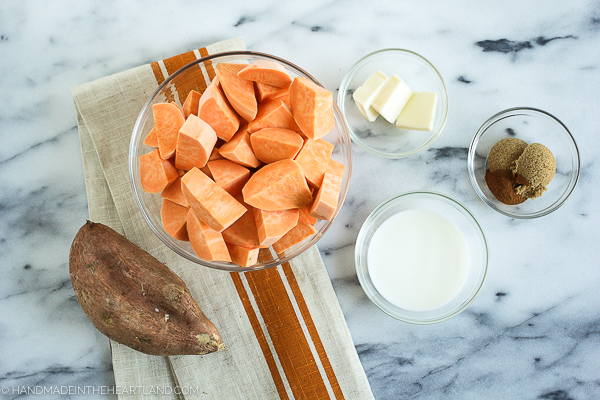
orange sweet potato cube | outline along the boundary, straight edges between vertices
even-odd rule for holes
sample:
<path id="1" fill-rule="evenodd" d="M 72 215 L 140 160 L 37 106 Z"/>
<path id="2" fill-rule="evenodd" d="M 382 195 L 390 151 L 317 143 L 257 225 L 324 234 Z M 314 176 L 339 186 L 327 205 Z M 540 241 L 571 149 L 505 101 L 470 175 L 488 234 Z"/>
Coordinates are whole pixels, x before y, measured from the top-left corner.
<path id="1" fill-rule="evenodd" d="M 231 225 L 247 211 L 245 207 L 201 171 L 194 167 L 183 176 L 181 180 L 182 184 L 182 190 L 195 214 L 200 220 L 216 231 L 220 232 Z"/>
<path id="2" fill-rule="evenodd" d="M 152 106 L 155 124 L 158 146 L 160 153 L 162 159 L 169 159 L 175 153 L 178 133 L 185 121 L 182 112 L 178 106 L 172 103 L 157 103 Z"/>
<path id="3" fill-rule="evenodd" d="M 216 67 L 216 71 L 218 79 L 227 99 L 235 111 L 244 119 L 248 122 L 252 121 L 255 117 L 257 112 L 257 102 L 254 91 L 254 85 L 251 81 L 238 77 L 237 73 L 248 65 L 246 64 L 220 63 Z"/>
<path id="4" fill-rule="evenodd" d="M 294 209 L 278 211 L 269 211 L 253 208 L 253 212 L 260 246 L 269 246 L 276 242 L 298 223 L 299 215 L 298 209 Z"/>
<path id="5" fill-rule="evenodd" d="M 290 87 L 289 97 L 292 113 L 296 122 L 302 131 L 307 137 L 315 140 L 321 138 L 331 131 L 335 125 L 333 110 L 333 97 L 332 93 L 306 78 L 296 77 Z"/>
<path id="6" fill-rule="evenodd" d="M 162 191 L 178 177 L 178 172 L 177 170 L 170 160 L 166 160 L 161 158 L 159 150 L 158 149 L 139 157 L 140 175 L 142 188 L 147 192 L 152 193 L 158 193 Z"/>
<path id="7" fill-rule="evenodd" d="M 309 214 L 309 210 L 310 204 L 309 206 L 303 207 L 299 209 L 299 215 L 298 222 L 302 222 L 309 225 L 313 225 L 313 226 L 317 223 L 318 219 L 314 217 Z"/>
<path id="8" fill-rule="evenodd" d="M 182 206 L 186 207 L 190 207 L 189 203 L 183 193 L 181 186 L 181 176 L 179 176 L 167 187 L 161 192 L 161 197 L 164 199 L 169 200 Z"/>
<path id="9" fill-rule="evenodd" d="M 215 182 L 216 183 L 233 196 L 241 194 L 242 189 L 250 177 L 250 170 L 240 165 L 226 159 L 221 159 L 219 160 L 209 161 L 207 165 L 210 175 Z"/>
<path id="10" fill-rule="evenodd" d="M 280 99 L 289 98 L 289 86 L 282 88 L 264 84 L 259 82 L 255 82 L 255 92 L 257 99 L 259 103 L 263 102 L 269 99 Z M 289 105 L 289 101 L 285 103 Z M 259 108 L 260 110 L 260 103 Z"/>
<path id="11" fill-rule="evenodd" d="M 238 77 L 276 87 L 283 88 L 287 87 L 291 84 L 292 80 L 290 76 L 282 65 L 274 61 L 266 60 L 258 60 L 243 68 L 237 73 Z"/>
<path id="12" fill-rule="evenodd" d="M 201 97 L 200 93 L 192 89 L 188 94 L 182 108 L 184 114 L 184 118 L 187 119 L 189 115 L 193 115 L 198 116 L 199 101 Z"/>
<path id="13" fill-rule="evenodd" d="M 198 117 L 192 114 L 187 119 L 180 129 L 177 139 L 175 158 L 175 166 L 180 169 L 189 170 L 194 167 L 201 168 L 205 166 L 211 154 L 217 139 L 214 129 L 207 123 Z"/>
<path id="14" fill-rule="evenodd" d="M 275 162 L 284 159 L 294 159 L 304 144 L 303 138 L 295 132 L 287 129 L 277 128 L 266 128 L 251 134 L 250 139 L 254 153 L 257 159 L 267 164 Z"/>
<path id="15" fill-rule="evenodd" d="M 257 263 L 257 261 L 260 249 L 258 248 L 250 248 L 239 246 L 226 242 L 232 262 L 242 267 L 249 267 Z"/>
<path id="16" fill-rule="evenodd" d="M 334 147 L 334 145 L 321 139 L 315 140 L 307 139 L 295 159 L 297 163 L 301 166 L 304 174 L 309 185 L 314 188 L 320 187 L 325 172 Z"/>
<path id="17" fill-rule="evenodd" d="M 156 133 L 156 127 L 154 126 L 148 134 L 144 140 L 143 144 L 153 148 L 158 148 L 158 141 Z"/>
<path id="18" fill-rule="evenodd" d="M 303 241 L 314 234 L 316 232 L 315 228 L 311 225 L 300 222 L 279 240 L 273 244 L 273 248 L 277 254 L 282 254 L 286 250 Z"/>
<path id="19" fill-rule="evenodd" d="M 251 248 L 260 247 L 256 224 L 253 214 L 252 207 L 245 203 L 242 196 L 240 194 L 234 198 L 248 210 L 248 211 L 239 218 L 232 224 L 221 232 L 226 242 L 236 245 Z"/>
<path id="20" fill-rule="evenodd" d="M 202 95 L 199 101 L 198 108 L 198 117 L 208 123 L 215 131 L 217 136 L 225 141 L 229 141 L 239 128 L 240 121 L 238 116 L 226 99 L 215 79 L 207 88 Z"/>
<path id="21" fill-rule="evenodd" d="M 182 206 L 169 200 L 164 199 L 161 209 L 161 221 L 164 228 L 170 235 L 176 239 L 184 241 L 189 241 L 187 229 L 187 215 L 190 208 Z"/>
<path id="22" fill-rule="evenodd" d="M 214 230 L 200 220 L 193 211 L 191 208 L 187 215 L 187 226 L 190 243 L 195 253 L 202 259 L 208 261 L 231 261 L 231 258 L 224 240 L 220 232 Z"/>
<path id="23" fill-rule="evenodd" d="M 258 167 L 261 164 L 254 154 L 250 140 L 250 136 L 247 130 L 247 125 L 240 128 L 238 132 L 232 137 L 230 141 L 222 145 L 219 150 L 220 155 L 225 158 L 236 163 L 247 167 L 254 168 Z"/>
<path id="24" fill-rule="evenodd" d="M 252 175 L 242 190 L 244 201 L 251 206 L 264 210 L 271 211 L 277 211 L 304 207 L 312 202 L 312 195 L 309 188 L 301 168 L 299 164 L 293 160 L 285 159 L 264 166 Z"/>
<path id="25" fill-rule="evenodd" d="M 321 185 L 317 192 L 314 200 L 309 210 L 309 214 L 313 217 L 324 220 L 330 220 L 332 219 L 338 204 L 338 200 L 341 187 L 344 169 L 344 165 L 334 160 L 330 159 Z"/>
<path id="26" fill-rule="evenodd" d="M 301 131 L 295 121 L 290 108 L 282 99 L 277 98 L 262 102 L 258 107 L 258 111 L 255 119 L 248 124 L 248 132 L 252 134 L 257 131 L 266 128 L 280 128 L 292 130 L 301 134 Z"/>

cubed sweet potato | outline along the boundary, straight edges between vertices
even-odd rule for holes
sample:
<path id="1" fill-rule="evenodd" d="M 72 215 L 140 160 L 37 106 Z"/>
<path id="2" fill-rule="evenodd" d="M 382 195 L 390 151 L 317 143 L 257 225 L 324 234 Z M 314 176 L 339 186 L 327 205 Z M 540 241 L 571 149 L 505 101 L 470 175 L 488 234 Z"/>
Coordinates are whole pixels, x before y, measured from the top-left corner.
<path id="1" fill-rule="evenodd" d="M 299 215 L 299 209 L 294 209 L 278 211 L 267 211 L 253 208 L 253 212 L 260 245 L 265 246 L 271 245 L 277 241 L 298 223 Z"/>
<path id="2" fill-rule="evenodd" d="M 321 138 L 331 131 L 335 125 L 333 110 L 333 97 L 332 93 L 306 78 L 296 77 L 291 85 L 289 94 L 292 113 L 296 122 L 304 134 L 308 137 L 315 140 Z"/>
<path id="3" fill-rule="evenodd" d="M 156 133 L 156 129 L 157 128 L 153 127 L 144 140 L 143 144 L 150 147 L 154 148 L 158 148 L 158 141 Z"/>
<path id="4" fill-rule="evenodd" d="M 227 99 L 235 111 L 244 119 L 248 122 L 255 118 L 257 111 L 257 103 L 254 91 L 254 86 L 252 81 L 240 78 L 236 74 L 248 65 L 241 64 L 220 63 L 216 67 L 217 76 Z"/>
<path id="5" fill-rule="evenodd" d="M 289 87 L 292 81 L 290 76 L 282 65 L 276 62 L 268 60 L 257 60 L 239 71 L 236 75 L 241 78 L 281 88 Z"/>
<path id="6" fill-rule="evenodd" d="M 315 228 L 311 225 L 300 222 L 279 240 L 273 244 L 273 248 L 277 254 L 281 254 L 285 251 L 297 244 L 303 241 L 314 234 L 316 232 Z"/>
<path id="7" fill-rule="evenodd" d="M 146 192 L 153 193 L 158 193 L 163 190 L 179 176 L 177 170 L 170 160 L 162 159 L 158 149 L 139 157 L 139 161 L 141 185 Z"/>
<path id="8" fill-rule="evenodd" d="M 238 116 L 226 99 L 218 85 L 213 81 L 207 88 L 200 98 L 198 108 L 198 117 L 208 123 L 215 131 L 218 137 L 226 141 L 230 140 L 232 136 L 236 133 L 240 125 L 240 121 Z"/>
<path id="9" fill-rule="evenodd" d="M 197 168 L 193 168 L 182 177 L 182 189 L 196 216 L 203 222 L 219 233 L 232 224 L 246 212 L 246 208 L 228 193 Z"/>
<path id="10" fill-rule="evenodd" d="M 257 229 L 252 209 L 252 207 L 245 203 L 242 196 L 240 194 L 234 198 L 249 211 L 245 213 L 232 224 L 221 232 L 226 242 L 236 245 L 251 248 L 256 248 L 260 247 Z"/>
<path id="11" fill-rule="evenodd" d="M 177 138 L 179 131 L 185 122 L 182 111 L 177 106 L 172 103 L 155 103 L 152 107 L 154 117 L 158 146 L 161 158 L 168 159 L 175 154 Z"/>
<path id="12" fill-rule="evenodd" d="M 185 207 L 169 200 L 164 199 L 161 209 L 161 221 L 164 228 L 170 235 L 176 239 L 184 241 L 189 241 L 187 229 L 187 216 L 189 207 Z"/>
<path id="13" fill-rule="evenodd" d="M 209 161 L 207 165 L 210 173 L 210 177 L 220 186 L 234 197 L 240 194 L 243 187 L 250 177 L 250 170 L 238 164 L 226 159 Z"/>
<path id="14" fill-rule="evenodd" d="M 251 168 L 255 168 L 262 164 L 261 163 L 254 154 L 250 140 L 250 136 L 247 130 L 247 125 L 243 125 L 239 130 L 231 139 L 230 141 L 222 145 L 219 150 L 220 155 L 225 158 L 236 163 Z"/>
<path id="15" fill-rule="evenodd" d="M 232 261 L 221 233 L 211 228 L 199 219 L 192 209 L 190 209 L 187 216 L 187 224 L 189 239 L 195 253 L 202 259 L 208 261 Z"/>
<path id="16" fill-rule="evenodd" d="M 265 128 L 252 134 L 250 137 L 252 148 L 257 159 L 267 164 L 286 159 L 294 159 L 304 144 L 303 138 L 295 132 L 287 129 L 275 128 Z"/>
<path id="17" fill-rule="evenodd" d="M 248 124 L 248 132 L 252 134 L 257 131 L 266 128 L 279 128 L 288 129 L 300 133 L 302 132 L 296 123 L 289 107 L 282 99 L 276 98 L 261 103 L 258 107 L 258 112 L 255 119 Z"/>
<path id="18" fill-rule="evenodd" d="M 312 195 L 308 186 L 300 165 L 295 161 L 286 159 L 265 166 L 252 175 L 242 190 L 243 196 L 246 203 L 252 206 L 263 210 L 272 211 L 277 211 L 304 207 L 312 202 Z"/>
<path id="19" fill-rule="evenodd" d="M 249 267 L 257 263 L 257 261 L 260 249 L 258 248 L 250 248 L 239 246 L 226 242 L 227 247 L 232 260 L 234 263 L 242 267 Z"/>
<path id="20" fill-rule="evenodd" d="M 201 94 L 195 90 L 191 90 L 188 94 L 182 108 L 183 110 L 185 120 L 191 115 L 198 116 L 199 100 L 200 102 Z"/>
<path id="21" fill-rule="evenodd" d="M 313 217 L 324 220 L 331 220 L 333 217 L 337 206 L 342 182 L 344 169 L 344 165 L 330 158 L 321 186 L 317 190 L 315 198 L 310 208 L 309 213 Z"/>
<path id="22" fill-rule="evenodd" d="M 180 169 L 189 170 L 194 167 L 201 168 L 205 166 L 211 154 L 217 139 L 214 129 L 207 123 L 198 117 L 192 114 L 187 119 L 181 128 L 177 140 L 175 159 L 175 166 Z"/>
<path id="23" fill-rule="evenodd" d="M 334 147 L 334 145 L 321 139 L 315 140 L 307 139 L 295 159 L 302 169 L 307 181 L 311 187 L 316 188 L 320 187 L 325 172 Z"/>

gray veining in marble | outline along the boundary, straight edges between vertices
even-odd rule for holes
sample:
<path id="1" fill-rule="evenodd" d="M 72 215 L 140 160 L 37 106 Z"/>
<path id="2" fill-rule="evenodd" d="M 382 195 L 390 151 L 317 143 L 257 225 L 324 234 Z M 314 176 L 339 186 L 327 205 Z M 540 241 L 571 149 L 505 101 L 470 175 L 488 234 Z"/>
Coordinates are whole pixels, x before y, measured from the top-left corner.
<path id="1" fill-rule="evenodd" d="M 343 75 L 358 58 L 379 48 L 396 47 L 411 49 L 427 57 L 443 73 L 450 95 L 450 114 L 444 133 L 429 150 L 406 160 L 380 160 L 355 146 L 351 185 L 344 208 L 319 246 L 376 399 L 528 399 L 575 400 L 600 398 L 600 195 L 600 170 L 595 153 L 600 151 L 600 3 L 596 0 L 473 2 L 322 1 L 286 2 L 267 0 L 253 2 L 131 1 L 125 2 L 4 0 L 0 9 L 0 387 L 114 385 L 108 340 L 96 331 L 76 302 L 68 274 L 68 250 L 75 233 L 88 216 L 75 114 L 69 87 L 231 37 L 242 36 L 248 49 L 274 54 L 300 65 L 336 94 Z M 431 189 L 455 197 L 472 211 L 486 232 L 491 254 L 488 279 L 478 298 L 463 314 L 433 326 L 416 326 L 398 322 L 379 311 L 364 295 L 354 272 L 354 243 L 362 222 L 378 203 L 403 191 Z M 581 179 L 571 198 L 554 214 L 534 220 L 514 220 L 495 213 L 479 200 L 471 186 L 466 169 L 467 148 L 478 127 L 492 114 L 515 105 L 537 107 L 556 115 L 571 129 L 581 152 Z M 27 397 L 9 393 L 6 398 Z"/>

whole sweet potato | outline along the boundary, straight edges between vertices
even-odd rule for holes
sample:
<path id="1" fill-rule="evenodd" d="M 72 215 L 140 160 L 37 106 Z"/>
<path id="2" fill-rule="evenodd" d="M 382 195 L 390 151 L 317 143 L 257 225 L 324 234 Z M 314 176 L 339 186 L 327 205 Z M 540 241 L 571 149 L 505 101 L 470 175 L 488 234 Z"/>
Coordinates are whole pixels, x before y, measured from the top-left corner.
<path id="1" fill-rule="evenodd" d="M 78 232 L 70 249 L 69 264 L 71 280 L 79 303 L 98 330 L 111 339 L 144 353 L 163 356 L 205 354 L 222 350 L 224 345 L 216 327 L 204 314 L 184 283 L 176 274 L 155 258 L 112 229 L 102 224 L 88 221 Z"/>

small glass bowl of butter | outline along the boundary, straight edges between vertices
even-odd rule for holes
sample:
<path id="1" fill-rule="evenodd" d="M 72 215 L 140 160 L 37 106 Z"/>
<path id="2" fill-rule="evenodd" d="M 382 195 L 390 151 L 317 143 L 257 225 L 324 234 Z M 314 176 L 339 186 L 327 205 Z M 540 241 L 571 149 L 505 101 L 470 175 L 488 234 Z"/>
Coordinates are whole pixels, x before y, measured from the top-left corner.
<path id="1" fill-rule="evenodd" d="M 347 123 L 353 141 L 371 153 L 384 158 L 402 158 L 416 154 L 430 146 L 439 136 L 445 126 L 448 114 L 448 94 L 442 76 L 428 60 L 414 52 L 402 49 L 383 49 L 369 54 L 357 61 L 346 74 L 341 83 L 338 96 L 338 105 Z"/>

